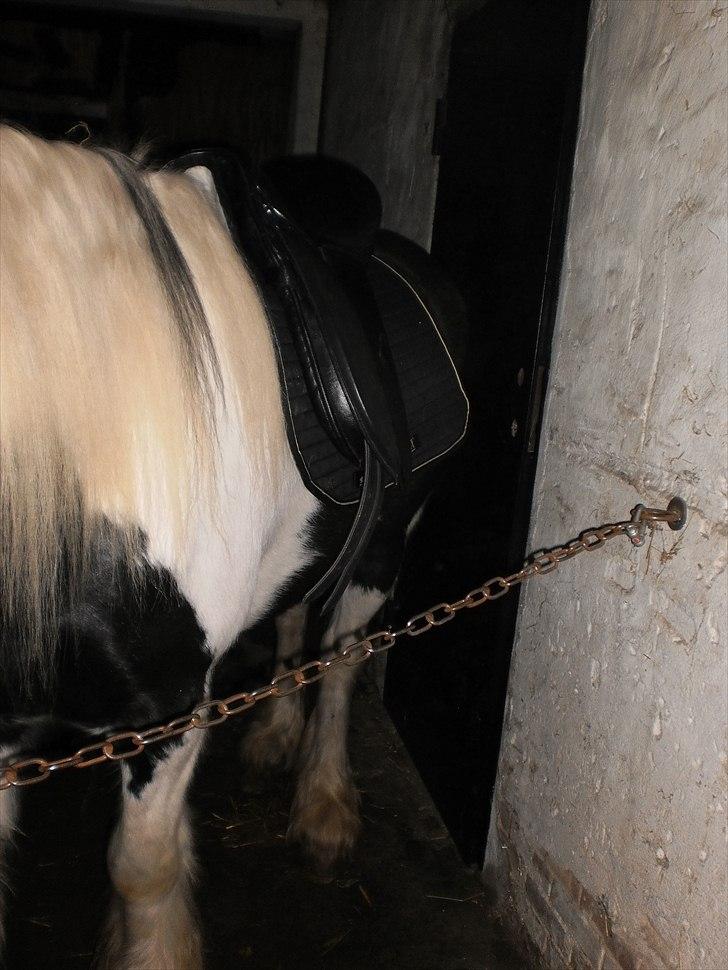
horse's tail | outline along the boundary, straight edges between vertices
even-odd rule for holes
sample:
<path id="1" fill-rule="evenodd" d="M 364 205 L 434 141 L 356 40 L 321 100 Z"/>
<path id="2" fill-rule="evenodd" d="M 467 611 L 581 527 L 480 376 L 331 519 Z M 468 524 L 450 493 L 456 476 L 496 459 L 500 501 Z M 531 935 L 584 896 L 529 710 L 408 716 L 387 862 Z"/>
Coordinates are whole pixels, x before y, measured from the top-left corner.
<path id="1" fill-rule="evenodd" d="M 127 562 L 141 557 L 145 522 L 152 520 L 180 524 L 194 498 L 201 454 L 213 454 L 215 387 L 221 379 L 211 333 L 187 263 L 144 176 L 127 159 L 66 144 L 45 142 L 8 127 L 0 130 L 0 606 L 3 638 L 0 668 L 11 666 L 43 676 L 51 670 L 55 625 L 70 596 L 81 587 L 89 552 L 105 523 Z"/>

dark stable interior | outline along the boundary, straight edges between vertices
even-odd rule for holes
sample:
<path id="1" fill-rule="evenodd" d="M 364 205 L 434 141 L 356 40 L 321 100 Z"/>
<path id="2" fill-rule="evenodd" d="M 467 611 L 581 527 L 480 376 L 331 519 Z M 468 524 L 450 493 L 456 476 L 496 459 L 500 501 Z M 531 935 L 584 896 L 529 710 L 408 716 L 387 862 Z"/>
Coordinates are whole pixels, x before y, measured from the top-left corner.
<path id="1" fill-rule="evenodd" d="M 464 380 L 471 405 L 470 430 L 408 547 L 396 604 L 398 616 L 412 614 L 440 601 L 452 601 L 493 576 L 507 576 L 520 568 L 528 551 L 526 545 L 565 229 L 589 4 L 579 0 L 491 3 L 458 23 L 452 40 L 444 124 L 436 136 L 441 155 L 432 249 L 464 295 L 469 313 L 470 343 Z M 465 861 L 483 865 L 518 603 L 518 589 L 391 653 L 385 689 L 385 704 Z"/>
<path id="2" fill-rule="evenodd" d="M 464 380 L 471 404 L 470 435 L 453 460 L 410 543 L 391 617 L 399 620 L 434 603 L 456 599 L 486 579 L 518 570 L 524 558 L 566 218 L 588 0 L 497 0 L 460 21 L 453 36 L 447 97 L 433 148 L 441 159 L 432 249 L 460 287 L 469 310 L 470 348 Z M 143 143 L 154 157 L 202 143 L 233 147 L 253 164 L 289 151 L 298 37 L 291 27 L 262 28 L 11 2 L 4 7 L 0 47 L 0 115 L 52 137 L 68 134 L 79 142 L 88 134 L 127 150 Z M 467 613 L 443 629 L 398 647 L 389 657 L 385 686 L 386 708 L 462 858 L 470 866 L 482 865 L 496 768 L 518 596 L 516 590 L 502 600 Z M 372 952 L 358 964 L 353 956 L 359 917 L 336 917 L 330 938 L 322 925 L 315 940 L 322 966 L 430 967 L 415 946 L 407 958 Z M 415 862 L 401 873 L 402 885 L 427 876 L 437 864 L 458 886 L 449 896 L 462 902 L 474 886 L 458 883 L 458 860 L 435 855 L 411 838 Z M 31 964 L 23 961 L 34 910 L 19 908 L 25 929 L 11 940 L 18 966 L 48 964 L 55 932 L 37 927 L 45 942 Z M 384 941 L 414 937 L 433 914 L 415 906 L 380 932 Z M 366 884 L 350 882 L 352 912 L 368 912 Z M 438 968 L 483 965 L 486 950 L 471 952 L 471 963 L 433 961 Z M 69 837 L 81 886 L 84 846 Z M 80 802 L 69 794 L 71 816 L 95 803 L 87 793 Z M 276 892 L 260 893 L 260 910 L 276 907 Z M 251 841 L 281 838 L 251 824 Z M 260 916 L 260 940 L 274 930 L 275 919 Z M 396 880 L 382 894 L 394 910 L 398 904 Z M 259 966 L 283 966 L 274 946 Z M 63 867 L 40 853 L 33 856 L 32 866 Z M 364 743 L 365 729 L 355 722 L 354 741 Z M 380 845 L 383 852 L 393 852 L 391 831 Z M 367 712 L 386 716 L 370 696 Z M 80 953 L 73 966 L 88 966 L 88 953 Z M 257 895 L 252 877 L 242 894 Z M 286 897 L 289 912 L 297 906 L 294 894 Z M 266 808 L 250 809 L 260 822 Z M 455 934 L 462 912 L 449 924 Z M 393 755 L 391 772 L 403 770 Z M 106 794 L 115 786 L 107 772 Z M 198 783 L 198 809 L 205 804 Z M 515 956 L 502 965 L 516 968 Z M 377 852 L 376 839 L 365 850 Z"/>
<path id="3" fill-rule="evenodd" d="M 81 142 L 87 133 L 95 140 L 127 151 L 140 147 L 150 154 L 164 155 L 202 144 L 233 148 L 250 164 L 287 152 L 298 39 L 293 27 L 266 27 L 117 13 L 90 8 L 11 2 L 4 5 L 0 43 L 0 115 L 50 137 L 69 136 Z M 82 119 L 89 129 L 75 128 Z"/>

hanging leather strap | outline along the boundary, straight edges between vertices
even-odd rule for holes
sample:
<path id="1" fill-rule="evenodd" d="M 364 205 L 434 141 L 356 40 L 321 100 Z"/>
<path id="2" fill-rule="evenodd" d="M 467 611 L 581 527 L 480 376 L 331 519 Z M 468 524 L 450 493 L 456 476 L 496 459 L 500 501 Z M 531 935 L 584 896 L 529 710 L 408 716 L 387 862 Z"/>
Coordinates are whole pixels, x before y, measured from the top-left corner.
<path id="1" fill-rule="evenodd" d="M 360 557 L 367 545 L 378 520 L 381 507 L 384 486 L 381 466 L 369 444 L 365 442 L 364 451 L 364 471 L 361 496 L 355 517 L 344 545 L 334 562 L 312 589 L 304 596 L 304 602 L 308 603 L 317 599 L 333 586 L 322 608 L 322 612 L 327 612 L 336 604 L 350 581 Z"/>

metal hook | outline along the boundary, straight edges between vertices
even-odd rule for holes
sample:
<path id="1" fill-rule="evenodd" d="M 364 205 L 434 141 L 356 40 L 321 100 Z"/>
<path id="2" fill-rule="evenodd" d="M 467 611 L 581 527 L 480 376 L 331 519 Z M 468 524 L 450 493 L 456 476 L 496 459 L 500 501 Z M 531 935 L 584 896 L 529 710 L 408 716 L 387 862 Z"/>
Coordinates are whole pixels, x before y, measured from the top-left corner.
<path id="1" fill-rule="evenodd" d="M 645 540 L 646 525 L 664 521 L 673 530 L 680 530 L 684 528 L 687 520 L 687 506 L 683 498 L 675 496 L 671 499 L 666 510 L 647 508 L 643 504 L 639 504 L 632 510 L 630 523 L 626 526 L 625 530 L 632 543 L 637 546 L 641 546 Z"/>

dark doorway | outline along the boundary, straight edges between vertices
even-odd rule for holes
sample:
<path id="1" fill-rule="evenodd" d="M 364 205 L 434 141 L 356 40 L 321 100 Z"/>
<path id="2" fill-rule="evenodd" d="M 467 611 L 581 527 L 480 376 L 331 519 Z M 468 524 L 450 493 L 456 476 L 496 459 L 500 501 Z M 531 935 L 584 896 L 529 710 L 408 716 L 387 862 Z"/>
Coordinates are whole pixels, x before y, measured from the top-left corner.
<path id="1" fill-rule="evenodd" d="M 455 598 L 494 575 L 505 575 L 520 568 L 525 552 L 566 222 L 588 14 L 588 0 L 496 0 L 457 23 L 453 36 L 447 97 L 436 145 L 441 157 L 432 251 L 446 266 L 467 300 L 471 329 L 466 381 L 472 408 L 469 437 L 410 545 L 398 595 L 398 609 L 405 616 L 431 603 Z M 391 653 L 385 689 L 386 704 L 465 861 L 482 865 L 496 770 L 518 600 L 518 592 L 465 615 L 455 623 Z"/>
<path id="2" fill-rule="evenodd" d="M 176 17 L 114 11 L 113 6 L 17 3 L 4 5 L 0 46 L 0 116 L 48 137 L 70 136 L 82 141 L 86 127 L 92 139 L 130 151 L 140 145 L 161 157 L 193 145 L 207 144 L 234 148 L 251 164 L 291 150 L 292 113 L 299 38 L 296 24 L 265 25 L 211 22 L 194 15 Z"/>

